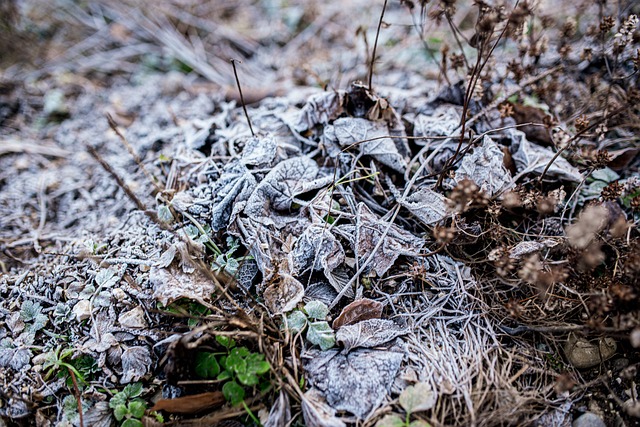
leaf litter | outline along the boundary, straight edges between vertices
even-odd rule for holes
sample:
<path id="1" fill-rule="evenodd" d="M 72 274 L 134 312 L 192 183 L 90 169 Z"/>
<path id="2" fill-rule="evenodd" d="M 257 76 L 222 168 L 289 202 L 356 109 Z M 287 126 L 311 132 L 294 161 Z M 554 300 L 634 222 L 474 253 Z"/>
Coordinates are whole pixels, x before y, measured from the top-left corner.
<path id="1" fill-rule="evenodd" d="M 565 405 L 577 396 L 544 394 L 556 378 L 545 373 L 554 354 L 550 344 L 534 347 L 507 331 L 526 331 L 540 319 L 525 317 L 541 306 L 554 313 L 546 288 L 556 284 L 576 308 L 575 295 L 560 281 L 547 278 L 560 273 L 552 263 L 539 263 L 566 248 L 598 255 L 604 238 L 620 235 L 612 223 L 625 216 L 612 207 L 585 208 L 572 225 L 565 221 L 585 198 L 595 199 L 608 186 L 579 188 L 587 177 L 574 161 L 515 129 L 496 129 L 495 122 L 510 123 L 496 107 L 473 99 L 477 133 L 492 132 L 468 141 L 458 162 L 445 170 L 458 149 L 457 134 L 463 116 L 461 85 L 447 85 L 442 92 L 425 93 L 380 84 L 375 91 L 356 81 L 345 90 L 294 88 L 285 96 L 262 97 L 248 112 L 258 132 L 253 136 L 237 103 L 217 91 L 199 89 L 186 77 L 146 75 L 139 83 L 121 80 L 107 91 L 74 95 L 74 104 L 58 106 L 68 94 L 52 89 L 43 113 L 67 117 L 59 124 L 48 124 L 45 144 L 35 154 L 28 141 L 37 139 L 25 130 L 23 152 L 13 146 L 0 153 L 2 164 L 17 174 L 2 174 L 2 265 L 0 316 L 0 377 L 6 386 L 0 415 L 13 418 L 39 417 L 57 425 L 80 424 L 79 418 L 41 412 L 37 406 L 45 402 L 73 411 L 78 391 L 45 378 L 43 356 L 63 344 L 75 362 L 88 355 L 101 371 L 85 374 L 91 382 L 77 402 L 85 409 L 84 424 L 114 425 L 103 388 L 143 382 L 157 409 L 184 415 L 179 423 L 214 423 L 234 413 L 213 384 L 203 394 L 190 362 L 198 351 L 224 351 L 231 337 L 264 354 L 279 379 L 274 393 L 262 395 L 254 388 L 245 403 L 261 417 L 264 425 L 283 425 L 300 415 L 309 426 L 338 426 L 392 419 L 392 409 L 445 425 L 498 425 L 507 405 L 523 419 L 538 416 L 538 403 Z M 484 234 L 494 236 L 505 244 L 490 253 L 499 269 L 517 274 L 535 293 L 525 295 L 499 288 L 514 301 L 490 297 L 501 284 L 461 261 Z M 532 223 L 512 234 L 473 219 L 485 209 L 494 219 L 523 209 L 534 204 L 541 216 L 558 213 L 541 228 Z M 575 189 L 571 208 L 541 206 L 547 197 L 524 188 L 541 175 Z M 124 5 L 104 7 L 130 25 L 135 37 L 157 38 L 168 44 L 176 35 L 149 19 L 140 31 L 126 17 Z M 210 79 L 222 81 L 218 62 L 208 66 L 183 51 L 182 61 Z M 225 33 L 232 46 L 255 46 L 240 34 Z M 568 369 L 587 367 L 565 348 Z M 118 127 L 111 127 L 100 111 L 112 111 Z M 478 194 L 463 194 L 469 180 L 476 185 Z M 100 168 L 90 156 L 93 151 L 109 166 Z M 615 342 L 607 342 L 607 359 L 616 353 Z M 40 164 L 24 163 L 37 154 Z M 491 313 L 517 313 L 508 318 Z M 78 149 L 78 140 L 92 148 Z M 197 420 L 194 413 L 211 411 Z M 184 45 L 170 44 L 175 53 Z"/>

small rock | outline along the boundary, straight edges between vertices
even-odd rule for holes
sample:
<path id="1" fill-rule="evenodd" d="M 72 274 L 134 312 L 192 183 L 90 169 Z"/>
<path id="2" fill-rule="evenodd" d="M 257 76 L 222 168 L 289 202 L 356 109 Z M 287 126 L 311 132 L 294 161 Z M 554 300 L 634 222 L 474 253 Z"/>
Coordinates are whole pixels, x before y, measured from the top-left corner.
<path id="1" fill-rule="evenodd" d="M 617 372 L 621 371 L 627 367 L 630 363 L 629 359 L 623 358 L 619 358 L 615 360 L 614 359 L 612 366 L 614 372 Z"/>
<path id="2" fill-rule="evenodd" d="M 565 351 L 567 358 L 572 365 L 580 369 L 589 368 L 597 365 L 610 358 L 616 353 L 617 346 L 614 340 L 607 337 L 599 339 L 597 343 L 593 343 L 586 339 L 570 333 L 565 346 Z"/>
<path id="3" fill-rule="evenodd" d="M 90 301 L 86 300 L 80 300 L 75 305 L 72 310 L 75 315 L 77 320 L 81 321 L 89 318 L 91 314 L 91 305 Z"/>
<path id="4" fill-rule="evenodd" d="M 634 348 L 639 348 L 640 346 L 640 327 L 636 327 L 631 333 L 630 335 L 630 339 L 631 343 Z"/>
<path id="5" fill-rule="evenodd" d="M 137 328 L 146 328 L 147 324 L 144 315 L 144 311 L 141 306 L 139 306 L 129 311 L 121 313 L 118 319 L 119 323 L 124 327 L 136 329 Z"/>
<path id="6" fill-rule="evenodd" d="M 572 424 L 572 427 L 606 427 L 606 425 L 602 419 L 593 413 L 590 412 L 586 412 L 575 420 Z"/>

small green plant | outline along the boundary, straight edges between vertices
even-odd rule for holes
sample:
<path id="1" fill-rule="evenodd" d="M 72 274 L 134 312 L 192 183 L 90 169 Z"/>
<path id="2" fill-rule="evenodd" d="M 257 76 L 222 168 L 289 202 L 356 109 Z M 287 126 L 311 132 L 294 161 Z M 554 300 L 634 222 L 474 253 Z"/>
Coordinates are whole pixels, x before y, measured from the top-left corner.
<path id="1" fill-rule="evenodd" d="M 246 392 L 245 388 L 260 385 L 262 377 L 269 371 L 270 367 L 263 354 L 251 352 L 247 347 L 237 347 L 234 339 L 218 335 L 215 340 L 224 348 L 223 352 L 214 353 L 210 352 L 197 352 L 195 370 L 196 374 L 203 378 L 214 378 L 223 382 L 222 391 L 226 399 L 234 405 L 243 402 Z M 268 382 L 263 382 L 262 386 L 268 386 Z"/>
<path id="2" fill-rule="evenodd" d="M 42 313 L 42 308 L 40 303 L 29 300 L 24 300 L 21 306 L 20 313 L 20 318 L 25 324 L 25 331 L 34 334 L 45 326 L 48 320 L 48 317 Z"/>
<path id="3" fill-rule="evenodd" d="M 141 383 L 136 383 L 125 386 L 123 390 L 115 394 L 109 401 L 109 406 L 112 410 L 117 421 L 121 422 L 120 427 L 142 427 L 143 425 L 141 420 L 147 408 L 146 402 L 139 397 L 142 393 L 143 389 Z"/>
<path id="4" fill-rule="evenodd" d="M 408 387 L 400 394 L 399 403 L 406 414 L 404 418 L 397 414 L 388 414 L 376 423 L 376 427 L 428 427 L 432 426 L 428 422 L 420 420 L 410 421 L 411 415 L 417 412 L 429 410 L 435 405 L 435 396 L 430 386 L 426 383 L 419 383 Z"/>
<path id="5" fill-rule="evenodd" d="M 211 314 L 211 310 L 198 302 L 186 299 L 182 299 L 171 304 L 165 308 L 167 312 L 181 316 L 189 316 L 187 323 L 189 328 L 194 328 L 199 325 L 201 320 L 199 318 L 207 316 Z"/>
<path id="6" fill-rule="evenodd" d="M 56 372 L 59 378 L 67 378 L 67 385 L 70 387 L 74 384 L 70 374 L 74 375 L 78 386 L 86 385 L 86 376 L 98 371 L 97 366 L 94 365 L 95 361 L 90 356 L 86 356 L 94 363 L 90 362 L 82 356 L 75 359 L 69 359 L 74 351 L 71 347 L 63 350 L 60 345 L 54 350 L 49 351 L 45 356 L 45 361 L 43 364 L 43 370 L 46 371 L 43 379 L 48 380 Z"/>
<path id="7" fill-rule="evenodd" d="M 323 351 L 332 348 L 335 344 L 335 334 L 326 320 L 329 310 L 325 303 L 319 301 L 311 301 L 306 304 L 302 310 L 293 310 L 287 317 L 287 326 L 290 331 L 295 334 L 302 332 L 307 327 L 306 339 L 311 343 L 319 346 Z"/>

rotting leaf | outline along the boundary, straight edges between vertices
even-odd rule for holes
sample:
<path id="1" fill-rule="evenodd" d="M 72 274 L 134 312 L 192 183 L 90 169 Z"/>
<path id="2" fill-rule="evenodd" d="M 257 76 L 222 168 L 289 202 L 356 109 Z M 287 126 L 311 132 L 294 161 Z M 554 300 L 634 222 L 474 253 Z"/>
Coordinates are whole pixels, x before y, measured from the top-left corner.
<path id="1" fill-rule="evenodd" d="M 233 161 L 225 166 L 221 176 L 212 188 L 212 192 L 215 196 L 212 207 L 211 218 L 211 227 L 214 231 L 218 231 L 228 226 L 235 204 L 248 199 L 251 193 L 257 184 L 255 177 L 251 174 L 246 165 L 237 161 Z"/>
<path id="2" fill-rule="evenodd" d="M 337 350 L 330 350 L 326 351 L 312 350 L 303 355 L 303 364 L 310 384 L 322 392 L 330 406 L 335 409 L 349 411 L 361 419 L 365 418 L 382 403 L 389 391 L 405 354 L 398 351 L 363 349 L 359 349 L 348 353 Z"/>
<path id="3" fill-rule="evenodd" d="M 289 256 L 291 263 L 293 274 L 299 274 L 310 268 L 317 270 L 324 269 L 327 278 L 329 272 L 335 269 L 344 262 L 345 255 L 344 250 L 336 238 L 326 226 L 318 224 L 313 224 L 306 229 L 300 237 L 296 240 L 295 245 Z"/>
<path id="4" fill-rule="evenodd" d="M 385 231 L 388 227 L 388 231 L 380 247 L 371 261 L 369 270 L 374 270 L 378 276 L 383 276 L 386 271 L 393 265 L 395 261 L 400 255 L 417 256 L 421 247 L 424 243 L 423 240 L 404 230 L 394 224 L 390 224 L 382 220 L 369 209 L 363 202 L 358 205 L 356 224 L 356 253 L 359 259 L 360 263 L 364 263 L 371 254 Z"/>
<path id="5" fill-rule="evenodd" d="M 285 273 L 280 273 L 276 280 L 264 290 L 263 296 L 265 300 L 265 304 L 274 315 L 291 311 L 302 299 L 304 295 L 304 289 L 301 283 L 292 276 Z"/>
<path id="6" fill-rule="evenodd" d="M 123 375 L 120 381 L 123 385 L 133 381 L 137 381 L 147 373 L 151 367 L 152 362 L 149 350 L 145 347 L 136 346 L 125 349 L 122 355 L 122 363 Z"/>
<path id="7" fill-rule="evenodd" d="M 499 146 L 489 137 L 485 136 L 480 146 L 475 148 L 471 154 L 468 154 L 463 157 L 459 167 L 455 170 L 455 184 L 459 183 L 465 179 L 469 179 L 473 181 L 484 191 L 492 196 L 503 191 L 507 190 L 512 187 L 510 172 L 506 168 L 503 163 L 504 154 Z"/>
<path id="8" fill-rule="evenodd" d="M 0 366 L 5 367 L 9 367 L 17 371 L 18 371 L 28 364 L 31 358 L 32 354 L 29 349 L 22 347 L 16 347 L 10 338 L 3 338 L 0 342 Z"/>
<path id="9" fill-rule="evenodd" d="M 382 316 L 383 304 L 374 300 L 363 298 L 354 301 L 345 307 L 343 309 L 338 317 L 334 320 L 332 325 L 334 329 L 338 329 L 343 326 L 357 323 L 364 320 L 379 318 Z"/>
<path id="10" fill-rule="evenodd" d="M 383 319 L 368 319 L 355 324 L 342 326 L 336 333 L 336 340 L 344 346 L 346 352 L 354 348 L 359 347 L 364 347 L 368 348 L 375 347 L 390 341 L 399 336 L 407 334 L 409 331 L 406 327 L 401 327 L 391 320 Z"/>
<path id="11" fill-rule="evenodd" d="M 382 122 L 375 122 L 360 118 L 340 118 L 335 121 L 333 125 L 325 127 L 325 137 L 337 140 L 342 147 L 347 147 L 356 144 L 359 146 L 361 154 L 370 156 L 377 160 L 381 163 L 399 172 L 403 173 L 406 169 L 408 162 L 399 152 L 393 139 L 389 137 L 390 133 L 386 124 Z"/>
<path id="12" fill-rule="evenodd" d="M 208 300 L 215 291 L 215 286 L 213 282 L 201 272 L 197 271 L 191 274 L 187 274 L 178 269 L 171 267 L 167 269 L 155 267 L 152 267 L 149 274 L 149 279 L 154 289 L 154 297 L 165 306 L 179 299 L 184 298 L 192 299 L 198 301 Z"/>
<path id="13" fill-rule="evenodd" d="M 151 411 L 165 411 L 174 414 L 185 414 L 183 415 L 194 414 L 220 407 L 225 403 L 225 398 L 222 392 L 218 391 L 208 392 L 171 399 L 159 399 L 151 409 Z"/>
<path id="14" fill-rule="evenodd" d="M 311 388 L 304 395 L 302 399 L 302 411 L 306 426 L 311 427 L 346 427 L 345 423 L 335 416 L 336 411 L 328 405 L 319 390 Z"/>
<path id="15" fill-rule="evenodd" d="M 435 395 L 429 384 L 421 382 L 414 385 L 406 387 L 400 395 L 399 402 L 403 409 L 408 413 L 412 413 L 429 410 L 435 405 L 436 401 Z"/>

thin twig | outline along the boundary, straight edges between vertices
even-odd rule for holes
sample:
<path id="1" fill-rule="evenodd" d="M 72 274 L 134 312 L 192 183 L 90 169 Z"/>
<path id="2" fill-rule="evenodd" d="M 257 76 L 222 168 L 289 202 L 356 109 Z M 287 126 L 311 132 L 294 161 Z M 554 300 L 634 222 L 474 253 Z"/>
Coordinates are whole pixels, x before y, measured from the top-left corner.
<path id="1" fill-rule="evenodd" d="M 369 71 L 368 87 L 369 91 L 372 91 L 372 83 L 374 64 L 376 56 L 376 52 L 378 41 L 380 31 L 387 3 L 387 0 L 384 0 L 384 2 L 378 25 L 372 53 Z"/>
<path id="2" fill-rule="evenodd" d="M 235 63 L 237 62 L 241 63 L 241 61 L 234 59 L 230 59 L 233 68 L 234 74 L 238 89 L 241 101 L 242 107 L 244 111 L 247 120 L 252 136 L 255 136 L 250 119 L 248 113 L 244 99 Z"/>

